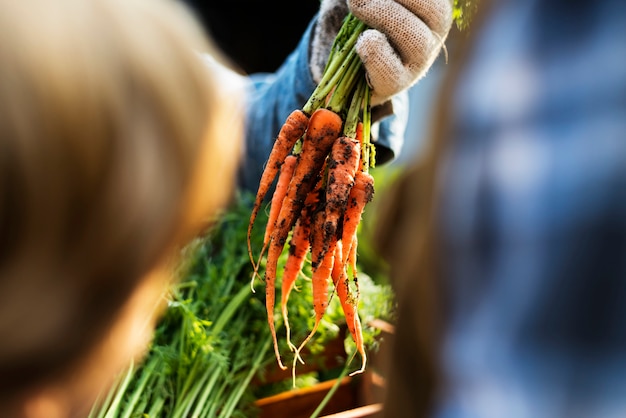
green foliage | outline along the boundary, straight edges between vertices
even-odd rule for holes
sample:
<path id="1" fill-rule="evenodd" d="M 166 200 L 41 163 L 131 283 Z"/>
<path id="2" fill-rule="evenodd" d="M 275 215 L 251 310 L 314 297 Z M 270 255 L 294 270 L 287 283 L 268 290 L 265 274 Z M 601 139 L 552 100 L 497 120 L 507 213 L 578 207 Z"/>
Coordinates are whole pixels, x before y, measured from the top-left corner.
<path id="1" fill-rule="evenodd" d="M 256 395 L 250 383 L 254 377 L 262 379 L 265 371 L 276 367 L 266 315 L 263 284 L 257 279 L 254 293 L 250 287 L 252 268 L 246 246 L 247 227 L 254 196 L 242 193 L 206 236 L 192 241 L 183 251 L 176 273 L 181 279 L 171 287 L 168 306 L 155 331 L 149 353 L 141 365 L 130 365 L 115 387 L 95 404 L 89 418 L 144 417 L 252 417 L 255 413 L 251 406 Z M 360 311 L 364 326 L 364 339 L 369 349 L 375 349 L 375 330 L 365 324 L 373 317 L 390 320 L 393 313 L 393 299 L 389 286 L 374 283 L 366 274 L 359 274 L 361 296 Z M 289 317 L 293 341 L 297 343 L 303 340 L 313 325 L 312 295 L 310 283 L 304 278 L 299 281 L 297 291 L 292 292 L 289 303 Z M 336 296 L 331 301 L 325 320 L 308 346 L 310 353 L 304 361 L 313 362 L 323 352 L 325 343 L 337 337 L 341 323 L 346 321 Z M 261 211 L 252 235 L 252 247 L 258 249 L 262 246 L 263 226 L 267 221 L 267 212 Z M 284 328 L 277 324 L 283 357 L 291 362 L 292 356 L 284 337 Z M 306 385 L 315 381 L 316 377 L 302 376 L 297 384 Z M 286 251 L 279 261 L 279 268 L 284 267 Z M 310 264 L 304 267 L 304 276 L 310 275 Z M 345 344 L 353 350 L 348 340 Z"/>

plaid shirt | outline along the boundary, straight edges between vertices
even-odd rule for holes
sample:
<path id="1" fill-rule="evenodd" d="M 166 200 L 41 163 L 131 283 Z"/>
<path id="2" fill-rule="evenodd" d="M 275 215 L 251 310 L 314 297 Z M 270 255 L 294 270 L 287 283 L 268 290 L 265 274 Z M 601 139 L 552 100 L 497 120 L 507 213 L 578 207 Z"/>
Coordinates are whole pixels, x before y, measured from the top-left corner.
<path id="1" fill-rule="evenodd" d="M 622 0 L 592 1 L 504 0 L 494 3 L 490 16 L 478 30 L 474 52 L 462 75 L 453 102 L 453 145 L 442 167 L 441 214 L 445 278 L 452 310 L 445 336 L 444 357 L 447 385 L 434 416 L 441 418 L 475 417 L 485 418 L 626 417 L 626 2 Z"/>

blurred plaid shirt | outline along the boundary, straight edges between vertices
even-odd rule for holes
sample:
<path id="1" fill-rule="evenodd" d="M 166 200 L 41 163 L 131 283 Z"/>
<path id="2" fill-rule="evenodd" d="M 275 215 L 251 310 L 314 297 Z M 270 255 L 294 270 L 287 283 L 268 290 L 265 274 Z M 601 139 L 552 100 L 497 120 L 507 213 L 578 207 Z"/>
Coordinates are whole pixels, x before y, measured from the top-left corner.
<path id="1" fill-rule="evenodd" d="M 445 372 L 449 381 L 436 413 L 437 418 L 468 417 L 492 418 L 626 417 L 626 0 L 589 1 L 495 0 L 489 18 L 480 26 L 475 50 L 460 81 L 454 103 L 454 142 L 443 168 L 442 216 L 444 247 L 443 258 L 452 317 L 445 339 Z"/>

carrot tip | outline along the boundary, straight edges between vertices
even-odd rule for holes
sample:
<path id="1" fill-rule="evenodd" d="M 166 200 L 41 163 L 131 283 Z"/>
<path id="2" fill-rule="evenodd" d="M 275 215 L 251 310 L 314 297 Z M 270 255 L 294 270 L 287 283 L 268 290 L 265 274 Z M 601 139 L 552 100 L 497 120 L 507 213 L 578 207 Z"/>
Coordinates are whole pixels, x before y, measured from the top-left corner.
<path id="1" fill-rule="evenodd" d="M 278 349 L 277 345 L 275 345 L 275 354 L 278 366 L 279 366 L 281 370 L 286 370 L 287 368 L 282 362 L 282 361 L 279 351 L 278 353 Z M 276 344 L 276 342 L 274 343 Z"/>
<path id="2" fill-rule="evenodd" d="M 270 324 L 271 332 L 273 340 L 275 355 L 277 362 L 278 366 L 283 370 L 286 370 L 287 368 L 282 362 L 280 354 L 278 347 L 278 343 L 277 341 L 275 329 L 274 330 L 273 324 Z"/>
<path id="3" fill-rule="evenodd" d="M 256 293 L 254 286 L 254 282 L 256 277 L 258 274 L 258 266 L 257 266 L 252 273 L 251 282 L 250 280 L 250 285 L 252 293 Z"/>
<path id="4" fill-rule="evenodd" d="M 352 376 L 358 374 L 360 374 L 364 372 L 366 368 L 367 360 L 366 356 L 364 352 L 361 353 L 362 357 L 362 364 L 360 369 L 353 372 L 349 375 Z"/>
<path id="5" fill-rule="evenodd" d="M 365 365 L 363 364 L 361 368 L 358 370 L 354 371 L 349 374 L 349 376 L 352 376 L 363 373 L 365 370 Z"/>
<path id="6" fill-rule="evenodd" d="M 361 341 L 357 341 L 357 351 L 356 351 L 352 354 L 348 363 L 352 361 L 356 355 L 357 352 L 360 353 L 362 360 L 361 367 L 357 370 L 354 371 L 349 374 L 349 376 L 352 376 L 363 373 L 365 371 L 367 362 L 367 356 Z"/>

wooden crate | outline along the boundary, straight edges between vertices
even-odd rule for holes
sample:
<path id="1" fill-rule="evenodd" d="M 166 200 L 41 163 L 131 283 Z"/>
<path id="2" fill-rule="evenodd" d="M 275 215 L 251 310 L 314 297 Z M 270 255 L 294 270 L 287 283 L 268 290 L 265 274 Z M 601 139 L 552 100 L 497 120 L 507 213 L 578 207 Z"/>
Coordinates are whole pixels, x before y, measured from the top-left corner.
<path id="1" fill-rule="evenodd" d="M 373 418 L 381 416 L 385 382 L 382 370 L 386 368 L 385 361 L 387 357 L 387 343 L 393 333 L 393 326 L 383 321 L 377 320 L 369 324 L 381 329 L 380 349 L 376 354 L 369 354 L 367 370 L 361 374 L 345 377 L 340 381 L 340 385 L 321 413 L 319 417 L 332 418 Z M 296 388 L 274 395 L 262 398 L 256 401 L 255 405 L 260 411 L 259 418 L 309 418 L 316 409 L 331 388 L 337 383 L 337 378 L 320 382 L 310 387 Z M 303 365 L 299 370 L 301 373 L 322 370 L 330 370 L 342 367 L 347 359 L 343 343 L 344 333 L 340 333 L 339 337 L 326 347 L 323 360 L 316 365 L 312 364 Z M 291 371 L 277 369 L 269 375 L 264 377 L 264 384 L 272 383 L 283 380 L 292 380 Z"/>

